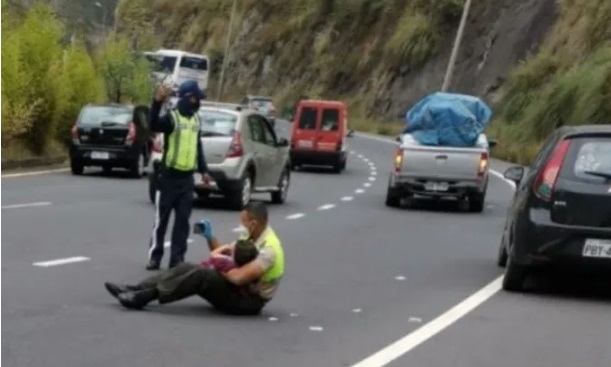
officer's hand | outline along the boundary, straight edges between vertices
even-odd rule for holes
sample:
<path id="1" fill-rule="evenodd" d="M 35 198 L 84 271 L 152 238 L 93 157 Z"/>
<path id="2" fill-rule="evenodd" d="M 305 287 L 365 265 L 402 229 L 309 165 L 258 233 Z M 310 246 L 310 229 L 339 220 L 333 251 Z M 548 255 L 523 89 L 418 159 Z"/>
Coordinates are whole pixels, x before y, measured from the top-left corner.
<path id="1" fill-rule="evenodd" d="M 164 103 L 168 100 L 171 95 L 172 91 L 171 87 L 167 85 L 162 84 L 157 87 L 154 98 L 155 98 L 155 101 L 159 102 Z"/>
<path id="2" fill-rule="evenodd" d="M 201 175 L 202 179 L 202 184 L 206 186 L 210 185 L 211 181 L 212 183 L 212 178 L 208 173 L 204 173 Z"/>

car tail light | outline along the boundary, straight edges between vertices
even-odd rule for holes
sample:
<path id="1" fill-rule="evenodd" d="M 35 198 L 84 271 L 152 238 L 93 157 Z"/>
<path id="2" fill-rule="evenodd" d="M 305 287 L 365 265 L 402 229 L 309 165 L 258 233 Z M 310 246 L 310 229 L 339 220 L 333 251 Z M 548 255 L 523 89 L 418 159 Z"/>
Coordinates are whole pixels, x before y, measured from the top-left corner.
<path id="1" fill-rule="evenodd" d="M 79 144 L 79 137 L 77 123 L 75 123 L 71 129 L 71 136 L 73 144 Z"/>
<path id="2" fill-rule="evenodd" d="M 539 172 L 533 184 L 533 189 L 536 196 L 546 201 L 550 200 L 556 184 L 559 173 L 570 145 L 570 140 L 564 140 L 559 144 L 558 144 L 554 150 L 550 159 L 544 169 Z"/>
<path id="3" fill-rule="evenodd" d="M 128 131 L 127 135 L 125 139 L 126 144 L 131 145 L 135 141 L 136 137 L 136 125 L 132 122 L 131 121 L 128 127 Z"/>
<path id="4" fill-rule="evenodd" d="M 489 163 L 489 158 L 488 153 L 481 153 L 478 169 L 478 178 L 483 178 L 485 175 L 487 171 Z"/>
<path id="5" fill-rule="evenodd" d="M 394 172 L 396 173 L 400 172 L 402 167 L 404 155 L 404 149 L 400 148 L 397 148 L 394 159 Z"/>
<path id="6" fill-rule="evenodd" d="M 241 139 L 241 135 L 239 131 L 234 131 L 233 138 L 231 142 L 228 150 L 226 154 L 226 158 L 232 158 L 239 157 L 243 156 L 244 153 Z"/>

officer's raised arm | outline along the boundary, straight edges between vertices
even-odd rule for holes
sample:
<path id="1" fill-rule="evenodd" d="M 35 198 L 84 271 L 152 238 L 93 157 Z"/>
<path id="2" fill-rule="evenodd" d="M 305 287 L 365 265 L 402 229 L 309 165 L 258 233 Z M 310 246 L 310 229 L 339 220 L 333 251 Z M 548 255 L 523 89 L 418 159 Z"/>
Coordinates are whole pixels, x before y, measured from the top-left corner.
<path id="1" fill-rule="evenodd" d="M 169 134 L 173 131 L 174 127 L 174 123 L 169 113 L 165 113 L 163 116 L 159 116 L 164 103 L 166 103 L 170 95 L 171 91 L 167 86 L 162 85 L 156 90 L 155 94 L 154 99 L 151 105 L 149 120 L 150 120 L 150 129 L 155 132 Z"/>

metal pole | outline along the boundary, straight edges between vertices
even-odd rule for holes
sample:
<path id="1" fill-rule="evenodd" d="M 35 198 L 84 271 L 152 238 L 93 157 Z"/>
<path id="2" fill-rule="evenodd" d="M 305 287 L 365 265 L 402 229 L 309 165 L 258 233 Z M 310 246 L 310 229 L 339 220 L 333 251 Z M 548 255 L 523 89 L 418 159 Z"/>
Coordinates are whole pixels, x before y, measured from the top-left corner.
<path id="1" fill-rule="evenodd" d="M 464 33 L 465 28 L 469 13 L 472 0 L 466 0 L 464 6 L 462 15 L 458 30 L 456 36 L 449 62 L 444 79 L 442 87 L 442 92 L 447 92 L 450 86 L 458 54 Z"/>
<path id="2" fill-rule="evenodd" d="M 233 0 L 232 10 L 231 12 L 226 40 L 225 49 L 223 57 L 223 61 L 220 74 L 217 98 L 218 101 L 221 101 L 223 90 L 223 85 L 224 81 L 225 71 L 229 57 L 229 51 L 231 35 L 232 31 L 236 8 L 237 0 Z"/>

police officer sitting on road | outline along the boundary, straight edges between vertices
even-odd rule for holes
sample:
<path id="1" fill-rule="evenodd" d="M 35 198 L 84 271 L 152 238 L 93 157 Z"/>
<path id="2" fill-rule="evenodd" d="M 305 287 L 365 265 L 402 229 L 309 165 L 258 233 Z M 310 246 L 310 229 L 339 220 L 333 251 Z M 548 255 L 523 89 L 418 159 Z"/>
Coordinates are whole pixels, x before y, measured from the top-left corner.
<path id="1" fill-rule="evenodd" d="M 140 309 L 156 299 L 161 304 L 173 302 L 195 295 L 201 296 L 216 308 L 222 311 L 234 314 L 258 314 L 274 295 L 284 274 L 284 252 L 279 238 L 268 223 L 268 212 L 265 204 L 258 202 L 248 203 L 240 214 L 240 220 L 246 231 L 240 238 L 253 241 L 259 252 L 254 260 L 243 266 L 224 272 L 220 272 L 211 267 L 202 266 L 198 264 L 184 263 L 144 280 L 137 285 L 120 285 L 112 283 L 105 283 L 106 288 L 125 308 Z M 226 255 L 233 256 L 234 244 L 222 246 L 212 233 L 211 224 L 205 234 L 212 256 Z"/>
<path id="2" fill-rule="evenodd" d="M 164 133 L 164 149 L 155 200 L 155 220 L 150 242 L 148 270 L 158 270 L 163 256 L 165 235 L 170 215 L 173 209 L 175 216 L 174 225 L 171 238 L 171 254 L 169 264 L 170 268 L 184 261 L 190 227 L 189 221 L 193 205 L 194 179 L 195 171 L 201 172 L 203 183 L 210 182 L 200 138 L 200 125 L 197 113 L 200 107 L 200 101 L 205 98 L 196 81 L 188 80 L 179 85 L 177 106 L 160 117 L 160 112 L 163 105 L 169 98 L 172 91 L 168 86 L 161 85 L 157 90 L 151 107 L 150 124 L 151 131 Z"/>

